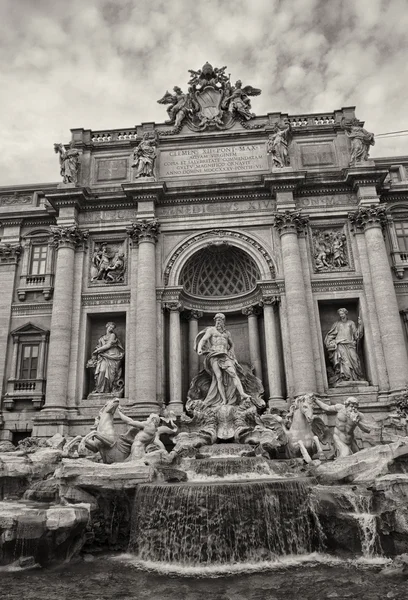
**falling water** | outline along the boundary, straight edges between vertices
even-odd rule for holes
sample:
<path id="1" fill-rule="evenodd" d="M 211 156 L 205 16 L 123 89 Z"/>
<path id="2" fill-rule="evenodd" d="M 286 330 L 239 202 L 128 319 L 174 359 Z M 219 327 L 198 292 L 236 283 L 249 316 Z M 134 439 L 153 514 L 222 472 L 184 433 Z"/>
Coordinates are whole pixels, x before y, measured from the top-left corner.
<path id="1" fill-rule="evenodd" d="M 267 475 L 271 476 L 273 474 L 266 460 L 262 457 L 245 457 L 231 456 L 227 458 L 219 457 L 190 461 L 190 468 L 198 475 L 205 475 L 211 477 L 223 478 L 232 475 L 246 474 L 250 473 L 254 475 Z"/>
<path id="2" fill-rule="evenodd" d="M 363 493 L 350 489 L 345 494 L 353 508 L 353 512 L 349 513 L 357 522 L 359 528 L 362 552 L 364 558 L 373 558 L 378 552 L 381 553 L 381 547 L 377 531 L 377 515 L 373 513 L 372 498 L 371 494 Z"/>
<path id="3" fill-rule="evenodd" d="M 136 554 L 137 560 L 180 564 L 188 566 L 197 565 L 225 564 L 273 560 L 282 555 L 310 553 L 320 546 L 319 530 L 315 522 L 315 515 L 310 507 L 308 486 L 304 480 L 281 480 L 254 481 L 171 484 L 140 484 L 136 490 L 129 549 Z"/>

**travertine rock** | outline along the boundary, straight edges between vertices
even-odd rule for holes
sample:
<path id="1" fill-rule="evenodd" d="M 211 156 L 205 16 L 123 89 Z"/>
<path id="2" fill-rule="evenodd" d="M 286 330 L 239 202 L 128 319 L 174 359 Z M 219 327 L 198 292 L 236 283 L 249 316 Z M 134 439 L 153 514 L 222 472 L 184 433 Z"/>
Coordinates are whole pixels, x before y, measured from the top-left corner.
<path id="1" fill-rule="evenodd" d="M 148 466 L 134 462 L 109 464 L 95 463 L 86 459 L 63 459 L 61 467 L 54 473 L 62 485 L 70 485 L 87 489 L 114 490 L 129 489 L 134 488 L 137 484 L 151 481 L 153 477 L 153 470 Z"/>

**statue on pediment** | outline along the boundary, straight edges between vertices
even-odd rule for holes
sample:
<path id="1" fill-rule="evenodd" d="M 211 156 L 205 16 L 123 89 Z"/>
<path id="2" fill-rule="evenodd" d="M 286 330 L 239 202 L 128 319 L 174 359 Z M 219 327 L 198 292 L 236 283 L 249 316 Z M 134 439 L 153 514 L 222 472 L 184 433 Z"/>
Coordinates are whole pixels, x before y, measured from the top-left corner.
<path id="1" fill-rule="evenodd" d="M 135 179 L 143 177 L 154 177 L 154 167 L 157 156 L 157 141 L 156 136 L 151 137 L 147 131 L 138 145 L 135 149 L 133 155 L 134 162 L 131 167 L 135 169 Z"/>
<path id="2" fill-rule="evenodd" d="M 345 131 L 347 136 L 351 141 L 351 148 L 349 165 L 354 166 L 369 159 L 369 152 L 370 146 L 374 146 L 375 144 L 374 134 L 369 132 L 362 127 L 356 118 L 349 120 L 342 118 L 341 125 Z"/>
<path id="3" fill-rule="evenodd" d="M 54 143 L 54 151 L 59 154 L 60 169 L 60 173 L 63 179 L 63 184 L 77 184 L 79 164 L 79 156 L 80 154 L 78 150 L 74 148 L 72 140 L 67 151 L 62 143 Z"/>
<path id="4" fill-rule="evenodd" d="M 289 139 L 291 131 L 290 122 L 284 123 L 275 123 L 273 131 L 269 136 L 267 144 L 267 152 L 272 155 L 273 164 L 275 168 L 282 168 L 290 166 L 290 160 L 288 150 Z"/>
<path id="5" fill-rule="evenodd" d="M 192 131 L 202 131 L 210 129 L 216 129 L 221 130 L 230 128 L 237 120 L 243 124 L 256 116 L 251 111 L 250 96 L 255 96 L 260 94 L 262 90 L 248 86 L 242 87 L 242 83 L 239 79 L 233 87 L 230 82 L 230 76 L 225 73 L 227 66 L 217 68 L 206 62 L 200 70 L 189 70 L 190 76 L 188 94 L 183 93 L 179 86 L 174 88 L 174 94 L 167 92 L 158 102 L 162 104 L 170 104 L 167 110 L 169 117 L 168 124 L 174 124 L 174 130 L 160 133 L 160 135 L 166 135 L 178 133 L 185 122 Z"/>
<path id="6" fill-rule="evenodd" d="M 245 120 L 249 120 L 255 117 L 255 114 L 251 112 L 251 107 L 250 96 L 256 96 L 261 94 L 261 90 L 248 85 L 242 88 L 242 80 L 237 80 L 234 86 L 227 90 L 227 95 L 223 103 L 223 106 Z"/>

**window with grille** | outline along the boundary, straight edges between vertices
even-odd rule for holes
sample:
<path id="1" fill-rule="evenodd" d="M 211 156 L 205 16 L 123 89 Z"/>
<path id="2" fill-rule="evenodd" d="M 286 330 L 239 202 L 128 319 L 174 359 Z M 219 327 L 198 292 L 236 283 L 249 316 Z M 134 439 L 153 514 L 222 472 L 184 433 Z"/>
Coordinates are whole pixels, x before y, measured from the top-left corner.
<path id="1" fill-rule="evenodd" d="M 180 282 L 185 291 L 197 296 L 209 297 L 218 296 L 234 296 L 250 291 L 255 288 L 257 282 L 260 278 L 260 272 L 252 258 L 240 249 L 223 244 L 223 245 L 206 248 L 198 252 L 188 260 L 181 273 Z"/>
<path id="2" fill-rule="evenodd" d="M 408 252 L 408 222 L 396 221 L 394 224 L 398 242 L 398 247 L 401 252 Z"/>
<path id="3" fill-rule="evenodd" d="M 47 245 L 33 245 L 31 253 L 30 275 L 42 275 L 46 273 L 46 266 L 48 247 Z"/>
<path id="4" fill-rule="evenodd" d="M 38 362 L 39 350 L 39 344 L 22 344 L 21 349 L 20 372 L 20 379 L 28 380 L 31 379 L 36 379 L 37 375 Z"/>

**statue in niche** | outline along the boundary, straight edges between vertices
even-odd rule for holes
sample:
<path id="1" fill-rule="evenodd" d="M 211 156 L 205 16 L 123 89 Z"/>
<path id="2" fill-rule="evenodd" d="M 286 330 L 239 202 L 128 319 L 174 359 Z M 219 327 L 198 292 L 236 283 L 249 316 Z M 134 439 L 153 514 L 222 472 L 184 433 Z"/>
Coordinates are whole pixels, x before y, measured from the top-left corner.
<path id="1" fill-rule="evenodd" d="M 316 271 L 332 271 L 341 269 L 349 266 L 349 262 L 347 254 L 347 238 L 345 234 L 340 231 L 329 231 L 313 230 L 313 245 L 314 265 Z"/>
<path id="2" fill-rule="evenodd" d="M 205 331 L 199 333 L 195 342 L 195 349 L 199 355 L 205 354 L 204 367 L 205 371 L 211 378 L 211 384 L 204 400 L 206 406 L 234 404 L 238 403 L 242 400 L 250 398 L 250 395 L 245 392 L 240 378 L 238 372 L 243 376 L 243 371 L 236 359 L 234 351 L 234 347 L 230 332 L 226 330 L 225 323 L 225 317 L 221 312 L 214 316 L 215 326 L 208 327 Z"/>
<path id="3" fill-rule="evenodd" d="M 273 165 L 278 168 L 282 168 L 290 166 L 290 160 L 288 150 L 289 137 L 291 132 L 290 122 L 280 124 L 275 122 L 273 133 L 269 135 L 267 146 L 267 153 L 272 155 Z"/>
<path id="4" fill-rule="evenodd" d="M 235 85 L 226 90 L 226 95 L 221 106 L 233 113 L 235 113 L 244 120 L 249 120 L 255 117 L 255 114 L 251 112 L 251 107 L 250 96 L 256 96 L 261 94 L 261 90 L 248 85 L 243 88 L 241 80 L 237 80 Z"/>
<path id="5" fill-rule="evenodd" d="M 347 136 L 351 141 L 350 166 L 354 166 L 357 164 L 368 160 L 370 146 L 375 145 L 374 134 L 367 131 L 360 125 L 358 119 L 355 118 L 350 120 L 343 118 L 341 124 L 342 127 L 345 131 Z"/>
<path id="6" fill-rule="evenodd" d="M 324 338 L 324 343 L 327 350 L 333 368 L 333 372 L 329 379 L 330 385 L 335 386 L 349 382 L 364 380 L 362 369 L 358 353 L 358 343 L 363 336 L 363 323 L 359 316 L 357 327 L 353 320 L 347 318 L 348 312 L 345 308 L 341 308 L 337 311 L 339 315 L 339 320 L 334 323 Z"/>
<path id="7" fill-rule="evenodd" d="M 314 395 L 314 402 L 323 410 L 329 414 L 336 414 L 335 424 L 333 434 L 333 440 L 336 452 L 336 457 L 341 458 L 346 457 L 354 453 L 359 451 L 354 434 L 354 430 L 358 427 L 366 433 L 370 433 L 371 429 L 363 420 L 363 416 L 358 410 L 358 400 L 354 397 L 348 397 L 345 401 L 344 405 L 342 404 L 329 405 L 323 402 Z"/>
<path id="8" fill-rule="evenodd" d="M 63 179 L 63 184 L 77 184 L 79 164 L 79 151 L 75 149 L 72 141 L 71 140 L 68 150 L 65 150 L 64 145 L 60 143 L 54 144 L 55 153 L 59 153 L 60 173 Z"/>
<path id="9" fill-rule="evenodd" d="M 123 347 L 115 332 L 116 326 L 114 322 L 108 322 L 106 325 L 106 334 L 100 337 L 90 359 L 87 364 L 87 368 L 94 368 L 94 380 L 95 386 L 92 393 L 109 394 L 113 394 L 119 396 L 123 396 L 124 384 L 122 376 L 122 364 L 125 354 Z"/>
<path id="10" fill-rule="evenodd" d="M 119 250 L 113 253 L 109 251 L 108 245 L 104 243 L 97 247 L 96 247 L 92 258 L 91 275 L 91 282 L 100 281 L 107 283 L 120 283 L 124 282 L 124 277 L 126 268 L 125 261 L 125 254 Z"/>
<path id="11" fill-rule="evenodd" d="M 134 162 L 131 167 L 135 169 L 135 179 L 143 177 L 154 177 L 154 167 L 157 156 L 157 140 L 156 136 L 151 137 L 148 132 L 145 132 L 141 141 L 135 149 L 133 155 Z"/>

